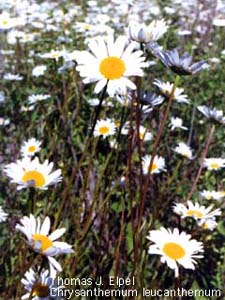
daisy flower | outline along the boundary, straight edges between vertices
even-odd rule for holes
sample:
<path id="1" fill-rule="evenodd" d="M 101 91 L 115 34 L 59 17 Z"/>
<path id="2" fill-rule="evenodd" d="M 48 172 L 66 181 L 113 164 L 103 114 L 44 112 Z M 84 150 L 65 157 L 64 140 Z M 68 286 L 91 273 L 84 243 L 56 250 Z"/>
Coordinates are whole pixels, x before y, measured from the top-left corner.
<path id="1" fill-rule="evenodd" d="M 173 88 L 173 83 L 165 82 L 161 82 L 161 81 L 156 79 L 153 83 L 155 85 L 159 88 L 161 92 L 165 97 L 169 98 Z M 186 98 L 189 97 L 185 94 L 183 94 L 184 90 L 183 88 L 177 88 L 176 86 L 173 97 L 178 103 L 190 103 L 190 100 Z"/>
<path id="2" fill-rule="evenodd" d="M 0 205 L 0 222 L 4 222 L 7 218 L 8 216 L 7 212 L 6 214 Z"/>
<path id="3" fill-rule="evenodd" d="M 32 290 L 32 300 L 54 300 L 52 299 L 58 300 L 63 299 L 59 296 L 59 292 L 63 287 L 64 286 L 59 286 L 55 277 L 56 276 L 56 272 L 52 270 L 51 269 L 51 273 L 47 270 L 43 270 L 40 275 L 31 268 L 25 273 L 25 274 L 23 279 L 21 281 L 27 291 L 27 293 L 21 297 L 22 300 L 29 299 L 29 297 Z M 54 290 L 54 295 L 58 295 L 57 296 L 53 296 L 50 290 Z"/>
<path id="4" fill-rule="evenodd" d="M 208 119 L 213 122 L 219 123 L 221 124 L 225 124 L 225 117 L 223 116 L 223 112 L 222 110 L 218 110 L 215 108 L 211 109 L 206 106 L 197 106 L 198 110 Z"/>
<path id="5" fill-rule="evenodd" d="M 139 128 L 139 136 L 140 140 L 147 141 L 153 140 L 152 139 L 153 136 L 152 133 L 148 132 L 146 128 L 144 126 L 140 125 Z M 129 134 L 129 123 L 126 123 L 122 129 L 121 132 L 121 134 L 125 135 Z"/>
<path id="6" fill-rule="evenodd" d="M 210 219 L 205 219 L 199 220 L 198 225 L 202 227 L 204 229 L 212 231 L 213 230 L 217 227 L 217 223 L 214 218 L 208 218 Z"/>
<path id="7" fill-rule="evenodd" d="M 20 81 L 24 78 L 18 74 L 15 74 L 7 73 L 6 74 L 5 73 L 3 77 L 5 80 L 16 81 Z"/>
<path id="8" fill-rule="evenodd" d="M 20 220 L 20 224 L 16 224 L 16 229 L 22 232 L 26 236 L 28 245 L 33 248 L 34 251 L 43 255 L 47 257 L 50 265 L 50 268 L 55 270 L 62 271 L 60 264 L 52 257 L 59 254 L 64 254 L 73 253 L 72 246 L 64 242 L 57 241 L 59 237 L 60 237 L 65 233 L 66 229 L 64 228 L 58 229 L 49 234 L 50 228 L 50 220 L 49 216 L 45 217 L 44 221 L 41 226 L 40 218 L 35 219 L 34 215 L 30 214 L 30 216 L 25 216 Z"/>
<path id="9" fill-rule="evenodd" d="M 194 270 L 196 262 L 193 258 L 202 258 L 202 255 L 195 255 L 203 251 L 203 247 L 202 243 L 194 239 L 191 239 L 190 235 L 183 232 L 179 233 L 179 229 L 175 228 L 172 230 L 161 227 L 159 230 L 153 230 L 149 232 L 149 236 L 146 237 L 155 244 L 150 246 L 148 252 L 150 254 L 154 254 L 161 255 L 161 262 L 166 263 L 169 267 L 175 271 L 175 277 L 178 277 L 179 271 L 178 264 L 182 265 L 186 269 L 190 269 Z"/>
<path id="10" fill-rule="evenodd" d="M 204 199 L 210 200 L 214 199 L 212 200 L 219 200 L 224 197 L 224 192 L 220 191 L 214 191 L 204 190 L 200 192 L 201 197 L 205 198 Z"/>
<path id="11" fill-rule="evenodd" d="M 0 14 L 0 30 L 8 30 L 12 28 L 17 26 L 17 22 L 16 18 L 12 18 L 8 13 L 9 12 L 4 12 Z"/>
<path id="12" fill-rule="evenodd" d="M 116 127 L 115 122 L 114 122 L 110 119 L 108 118 L 104 120 L 102 119 L 97 121 L 94 131 L 94 136 L 103 136 L 104 139 L 106 137 L 112 135 L 115 133 Z"/>
<path id="13" fill-rule="evenodd" d="M 97 82 L 94 92 L 99 93 L 107 84 L 107 91 L 110 96 L 112 96 L 118 91 L 125 93 L 127 87 L 132 90 L 136 89 L 136 85 L 127 77 L 132 76 L 143 76 L 143 72 L 142 68 L 146 66 L 145 59 L 142 55 L 143 51 L 134 51 L 135 43 L 130 43 L 127 47 L 127 38 L 120 36 L 113 42 L 113 37 L 109 37 L 106 41 L 100 37 L 92 40 L 89 44 L 90 51 L 76 51 L 76 60 L 78 64 L 77 69 L 79 72 L 81 77 L 84 77 L 83 83 Z"/>
<path id="14" fill-rule="evenodd" d="M 183 126 L 183 120 L 181 118 L 175 117 L 171 117 L 169 126 L 170 126 L 172 131 L 176 129 L 177 128 L 185 130 L 189 129 L 188 128 Z"/>
<path id="15" fill-rule="evenodd" d="M 27 141 L 25 141 L 21 149 L 21 152 L 23 157 L 30 156 L 30 157 L 32 156 L 39 151 L 40 151 L 40 148 L 41 142 L 35 139 L 36 138 L 32 138 Z"/>
<path id="16" fill-rule="evenodd" d="M 187 205 L 180 203 L 175 204 L 175 205 L 173 209 L 175 213 L 181 216 L 181 218 L 192 217 L 196 219 L 205 219 L 210 218 L 221 215 L 221 211 L 220 209 L 212 210 L 213 206 L 206 207 L 197 203 L 192 203 L 190 200 L 189 202 L 188 200 Z"/>
<path id="17" fill-rule="evenodd" d="M 158 173 L 162 172 L 160 171 L 165 171 L 165 160 L 164 158 L 157 155 L 154 158 L 151 171 L 151 174 Z M 143 172 L 144 174 L 148 174 L 150 164 L 151 160 L 151 156 L 147 155 L 143 158 Z"/>
<path id="18" fill-rule="evenodd" d="M 47 66 L 43 65 L 39 65 L 39 66 L 34 67 L 32 71 L 32 76 L 37 77 L 44 75 L 44 73 L 47 69 Z"/>
<path id="19" fill-rule="evenodd" d="M 166 34 L 168 27 L 165 21 L 163 20 L 155 20 L 150 23 L 150 24 L 146 26 L 145 24 L 132 23 L 129 27 L 129 38 L 134 41 L 141 43 L 148 43 L 156 41 L 162 37 L 165 32 Z"/>
<path id="20" fill-rule="evenodd" d="M 52 95 L 44 94 L 46 95 L 42 94 L 39 94 L 35 95 L 30 95 L 28 98 L 28 100 L 29 104 L 33 104 L 39 101 L 42 101 L 50 98 L 51 96 Z"/>
<path id="21" fill-rule="evenodd" d="M 186 144 L 182 142 L 180 142 L 177 147 L 175 147 L 174 151 L 179 154 L 180 154 L 185 157 L 189 159 L 190 159 L 194 158 L 192 156 L 192 149 Z"/>
<path id="22" fill-rule="evenodd" d="M 157 58 L 159 58 L 164 65 L 169 68 L 174 72 L 180 75 L 191 75 L 200 72 L 200 71 L 208 68 L 210 66 L 205 62 L 207 61 L 200 61 L 196 63 L 192 64 L 192 56 L 190 55 L 186 52 L 185 53 L 181 55 L 179 54 L 177 49 L 175 49 L 167 51 L 162 50 L 161 51 L 159 47 L 154 47 L 154 53 Z"/>
<path id="23" fill-rule="evenodd" d="M 41 189 L 47 189 L 48 186 L 58 183 L 62 179 L 61 174 L 61 170 L 59 169 L 53 172 L 52 171 L 53 165 L 52 161 L 51 163 L 47 160 L 42 164 L 40 163 L 38 158 L 36 157 L 32 160 L 28 157 L 26 157 L 21 160 L 17 160 L 16 163 L 11 163 L 6 166 L 4 171 L 9 178 L 11 178 L 12 182 L 18 184 L 17 191 L 27 187 L 33 187 Z"/>
<path id="24" fill-rule="evenodd" d="M 51 51 L 47 53 L 41 54 L 40 55 L 41 58 L 51 59 L 55 59 L 57 61 L 60 59 L 58 58 L 65 56 L 67 52 L 64 50 L 54 50 L 52 49 Z"/>
<path id="25" fill-rule="evenodd" d="M 205 158 L 204 163 L 204 167 L 205 167 L 209 170 L 214 170 L 216 171 L 220 169 L 220 168 L 224 168 L 225 166 L 225 159 L 221 158 Z"/>

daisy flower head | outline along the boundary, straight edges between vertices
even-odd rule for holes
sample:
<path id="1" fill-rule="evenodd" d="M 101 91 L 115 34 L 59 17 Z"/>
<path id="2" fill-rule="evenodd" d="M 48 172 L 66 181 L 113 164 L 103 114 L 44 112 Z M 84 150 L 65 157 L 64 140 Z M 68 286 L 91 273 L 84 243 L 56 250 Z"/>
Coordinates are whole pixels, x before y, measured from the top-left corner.
<path id="1" fill-rule="evenodd" d="M 14 163 L 7 164 L 4 170 L 6 174 L 11 180 L 14 183 L 18 184 L 17 190 L 20 190 L 24 188 L 31 187 L 42 189 L 46 189 L 50 185 L 56 184 L 62 180 L 61 173 L 60 169 L 52 172 L 53 166 L 53 162 L 49 163 L 46 159 L 43 164 L 40 163 L 38 158 L 36 156 L 32 161 L 29 157 L 25 157 L 21 160 L 18 160 Z"/>
<path id="2" fill-rule="evenodd" d="M 225 159 L 221 158 L 205 158 L 203 166 L 207 168 L 209 170 L 213 170 L 218 171 L 220 169 L 225 167 Z"/>
<path id="3" fill-rule="evenodd" d="M 27 141 L 25 141 L 21 149 L 22 156 L 24 157 L 28 156 L 30 157 L 34 155 L 36 153 L 40 151 L 40 148 L 41 142 L 35 139 L 35 138 L 31 138 Z"/>
<path id="4" fill-rule="evenodd" d="M 107 86 L 107 91 L 110 96 L 114 96 L 117 91 L 125 93 L 127 88 L 134 90 L 136 89 L 136 85 L 127 77 L 132 76 L 143 76 L 143 72 L 142 68 L 146 67 L 145 58 L 142 56 L 143 52 L 139 50 L 135 51 L 135 43 L 130 43 L 127 47 L 127 37 L 120 36 L 114 41 L 112 35 L 105 40 L 105 39 L 101 37 L 90 40 L 89 47 L 90 51 L 76 51 L 77 70 L 79 71 L 81 77 L 84 77 L 83 82 L 86 84 L 94 82 L 97 82 L 94 92 L 98 93 Z"/>
<path id="5" fill-rule="evenodd" d="M 24 277 L 21 281 L 27 291 L 28 292 L 21 297 L 22 300 L 29 299 L 31 291 L 33 292 L 32 295 L 32 300 L 54 300 L 52 299 L 58 300 L 63 299 L 58 295 L 60 295 L 59 291 L 63 288 L 63 286 L 59 286 L 55 277 L 56 276 L 56 272 L 52 269 L 50 273 L 49 270 L 45 270 L 41 271 L 40 275 L 31 268 L 24 274 Z M 51 290 L 53 290 L 55 296 L 52 295 Z"/>
<path id="6" fill-rule="evenodd" d="M 6 214 L 0 205 L 0 222 L 4 222 L 7 218 L 8 216 L 7 212 Z"/>
<path id="7" fill-rule="evenodd" d="M 181 142 L 175 147 L 174 151 L 179 154 L 189 159 L 192 159 L 193 158 L 192 153 L 192 149 L 186 144 L 182 142 Z"/>
<path id="8" fill-rule="evenodd" d="M 223 116 L 223 112 L 222 110 L 218 110 L 215 108 L 211 109 L 206 106 L 197 106 L 198 110 L 209 120 L 216 123 L 225 124 L 225 117 Z"/>
<path id="9" fill-rule="evenodd" d="M 115 122 L 108 118 L 106 120 L 102 119 L 97 121 L 94 131 L 94 136 L 102 136 L 104 138 L 114 134 L 116 129 L 116 127 Z"/>
<path id="10" fill-rule="evenodd" d="M 160 95 L 158 95 L 154 93 L 147 91 L 149 92 L 143 91 L 141 91 L 139 97 L 141 103 L 145 105 L 150 105 L 152 107 L 162 104 L 164 102 L 165 98 Z"/>
<path id="11" fill-rule="evenodd" d="M 46 94 L 38 94 L 34 95 L 35 94 L 31 95 L 28 97 L 29 106 L 30 105 L 35 104 L 37 102 L 49 99 L 51 96 L 52 95 Z"/>
<path id="12" fill-rule="evenodd" d="M 128 31 L 129 33 L 129 38 L 134 41 L 141 43 L 150 43 L 156 41 L 162 37 L 165 32 L 166 34 L 168 27 L 163 19 L 161 20 L 156 20 L 152 21 L 149 25 L 134 23 L 130 24 Z"/>
<path id="13" fill-rule="evenodd" d="M 175 228 L 172 230 L 161 227 L 159 230 L 153 230 L 149 232 L 147 238 L 155 244 L 150 246 L 148 252 L 150 254 L 161 255 L 161 262 L 166 263 L 169 267 L 175 271 L 175 277 L 178 277 L 179 273 L 178 265 L 182 265 L 186 269 L 190 269 L 194 270 L 196 262 L 194 259 L 197 258 L 202 258 L 202 255 L 197 254 L 200 252 L 203 252 L 203 247 L 202 243 L 194 239 L 191 239 L 191 235 L 184 233 L 186 232 L 181 232 L 181 234 L 177 228 Z"/>
<path id="14" fill-rule="evenodd" d="M 209 219 L 205 219 L 199 220 L 198 225 L 202 227 L 204 229 L 212 231 L 213 230 L 217 227 L 217 221 L 216 223 L 215 218 L 207 218 Z"/>
<path id="15" fill-rule="evenodd" d="M 58 59 L 66 55 L 66 51 L 64 50 L 54 50 L 52 49 L 51 51 L 47 53 L 41 54 L 40 55 L 41 58 L 50 59 L 55 59 L 56 61 L 60 60 Z"/>
<path id="16" fill-rule="evenodd" d="M 165 82 L 161 82 L 161 81 L 157 79 L 152 83 L 155 85 L 159 88 L 162 94 L 167 98 L 169 98 L 173 89 L 173 83 Z M 185 91 L 183 90 L 185 89 L 176 87 L 174 91 L 174 95 L 173 96 L 174 100 L 175 100 L 179 103 L 185 103 L 189 104 L 190 102 L 187 95 L 182 93 Z"/>
<path id="17" fill-rule="evenodd" d="M 19 81 L 23 80 L 23 76 L 18 75 L 20 74 L 15 74 L 7 73 L 6 74 L 5 73 L 3 77 L 5 80 L 14 81 Z"/>
<path id="18" fill-rule="evenodd" d="M 44 75 L 45 71 L 47 70 L 47 66 L 43 65 L 39 65 L 35 67 L 34 67 L 32 71 L 32 76 L 37 77 Z"/>
<path id="19" fill-rule="evenodd" d="M 204 190 L 200 192 L 201 197 L 207 200 L 219 200 L 223 198 L 224 196 L 223 192 L 219 191 L 214 191 Z"/>
<path id="20" fill-rule="evenodd" d="M 154 47 L 154 53 L 157 58 L 159 58 L 164 65 L 169 68 L 175 73 L 179 75 L 191 75 L 199 72 L 204 69 L 206 69 L 210 66 L 205 62 L 207 61 L 200 61 L 196 63 L 192 64 L 192 56 L 190 55 L 186 52 L 182 55 L 179 54 L 177 49 L 175 49 L 167 51 L 162 50 L 158 47 Z"/>
<path id="21" fill-rule="evenodd" d="M 50 219 L 47 215 L 41 225 L 40 217 L 36 218 L 31 213 L 30 216 L 25 216 L 20 220 L 20 224 L 16 224 L 16 229 L 20 231 L 25 235 L 27 239 L 27 243 L 34 251 L 43 255 L 47 257 L 49 262 L 50 268 L 58 271 L 62 271 L 60 264 L 52 257 L 61 254 L 66 254 L 73 253 L 72 246 L 65 242 L 59 242 L 58 239 L 64 234 L 66 230 L 65 228 L 57 229 L 50 234 L 49 235 L 50 227 Z"/>
<path id="22" fill-rule="evenodd" d="M 170 126 L 172 131 L 176 129 L 177 128 L 185 130 L 189 129 L 187 127 L 183 126 L 183 120 L 181 118 L 177 117 L 171 117 L 169 126 Z"/>
<path id="23" fill-rule="evenodd" d="M 158 173 L 159 173 L 166 170 L 165 167 L 165 159 L 163 157 L 156 155 L 153 160 L 153 163 L 151 169 L 151 174 Z M 151 156 L 147 155 L 143 158 L 143 172 L 144 174 L 148 174 L 151 160 Z"/>
<path id="24" fill-rule="evenodd" d="M 175 204 L 175 205 L 173 209 L 175 213 L 181 216 L 181 218 L 191 217 L 197 220 L 200 219 L 205 219 L 210 218 L 221 215 L 221 211 L 220 209 L 212 210 L 213 206 L 206 207 L 197 203 L 192 203 L 190 200 L 189 202 L 188 200 L 187 205 L 180 203 Z"/>

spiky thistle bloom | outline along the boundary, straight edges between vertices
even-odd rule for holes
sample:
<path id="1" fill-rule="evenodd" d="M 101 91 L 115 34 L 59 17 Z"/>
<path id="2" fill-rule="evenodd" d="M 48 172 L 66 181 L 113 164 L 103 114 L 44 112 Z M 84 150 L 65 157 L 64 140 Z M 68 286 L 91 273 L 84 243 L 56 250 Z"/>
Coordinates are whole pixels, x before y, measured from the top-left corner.
<path id="1" fill-rule="evenodd" d="M 0 205 L 0 222 L 4 222 L 7 218 L 8 216 L 7 212 L 6 214 Z"/>
<path id="2" fill-rule="evenodd" d="M 22 300 L 29 299 L 31 291 L 32 293 L 32 300 L 58 300 L 63 299 L 59 296 L 60 294 L 60 290 L 64 287 L 57 284 L 56 276 L 56 272 L 52 269 L 50 273 L 49 270 L 42 270 L 40 274 L 40 276 L 37 271 L 35 271 L 31 268 L 24 274 L 24 278 L 21 281 L 27 291 L 28 292 L 21 297 Z M 51 290 L 55 292 L 53 294 Z"/>
<path id="3" fill-rule="evenodd" d="M 186 52 L 182 55 L 180 55 L 177 49 L 166 51 L 161 50 L 157 45 L 158 44 L 154 44 L 152 48 L 152 45 L 149 45 L 150 50 L 152 50 L 155 56 L 160 59 L 163 64 L 174 72 L 180 75 L 191 75 L 199 72 L 204 69 L 208 68 L 210 66 L 205 62 L 207 61 L 202 61 L 192 64 L 192 56 L 190 55 Z"/>
<path id="4" fill-rule="evenodd" d="M 134 23 L 130 24 L 128 31 L 129 35 L 129 38 L 134 41 L 141 43 L 150 43 L 156 41 L 162 37 L 164 33 L 166 33 L 168 29 L 168 25 L 167 27 L 165 20 L 153 20 L 149 25 Z"/>
<path id="5" fill-rule="evenodd" d="M 28 156 L 29 157 L 33 156 L 34 154 L 40 151 L 40 148 L 41 142 L 37 140 L 34 138 L 30 138 L 29 140 L 24 142 L 21 149 L 22 156 L 24 157 Z"/>
<path id="6" fill-rule="evenodd" d="M 63 271 L 60 265 L 53 257 L 54 255 L 73 253 L 72 246 L 64 242 L 56 241 L 65 233 L 66 229 L 64 228 L 58 229 L 49 234 L 50 228 L 50 218 L 46 216 L 42 224 L 39 217 L 36 219 L 31 213 L 30 216 L 25 216 L 20 219 L 20 224 L 16 224 L 16 229 L 22 232 L 26 236 L 28 245 L 36 252 L 41 254 L 47 257 L 51 268 L 55 269 L 59 271 Z"/>
<path id="7" fill-rule="evenodd" d="M 174 208 L 173 209 L 175 213 L 181 216 L 181 218 L 191 217 L 195 219 L 206 219 L 221 215 L 221 211 L 220 209 L 212 210 L 213 206 L 206 207 L 197 203 L 192 203 L 190 200 L 189 202 L 188 200 L 187 205 L 180 203 L 175 204 Z"/>
<path id="8" fill-rule="evenodd" d="M 79 72 L 81 77 L 84 77 L 83 83 L 97 82 L 94 92 L 99 93 L 107 84 L 107 91 L 110 96 L 114 96 L 116 92 L 126 93 L 127 87 L 135 91 L 136 85 L 127 77 L 134 76 L 143 76 L 143 72 L 142 68 L 146 67 L 145 58 L 142 56 L 143 52 L 139 50 L 134 52 L 135 47 L 135 43 L 130 43 L 127 47 L 127 38 L 120 36 L 114 41 L 112 36 L 105 41 L 105 39 L 101 37 L 91 40 L 89 47 L 90 51 L 76 51 L 76 60 L 78 64 L 77 69 Z"/>
<path id="9" fill-rule="evenodd" d="M 203 247 L 202 243 L 194 239 L 191 239 L 191 235 L 187 234 L 184 232 L 179 233 L 179 231 L 176 227 L 172 230 L 161 227 L 159 230 L 153 230 L 149 232 L 147 238 L 155 244 L 150 246 L 148 252 L 150 254 L 156 254 L 161 256 L 161 262 L 166 263 L 170 268 L 174 270 L 175 274 L 175 277 L 178 277 L 179 271 L 178 264 L 182 265 L 186 269 L 190 269 L 194 270 L 196 262 L 193 258 L 202 258 L 202 255 L 197 254 L 200 252 L 203 252 Z"/>
<path id="10" fill-rule="evenodd" d="M 53 162 L 49 163 L 46 159 L 43 164 L 40 163 L 38 158 L 36 156 L 32 161 L 29 157 L 25 157 L 21 160 L 17 160 L 15 163 L 11 163 L 6 165 L 4 170 L 7 176 L 10 178 L 12 182 L 18 184 L 17 190 L 20 190 L 24 188 L 30 187 L 34 187 L 40 189 L 47 189 L 48 186 L 55 184 L 61 181 L 62 177 L 61 176 L 61 169 L 52 172 L 53 166 Z"/>

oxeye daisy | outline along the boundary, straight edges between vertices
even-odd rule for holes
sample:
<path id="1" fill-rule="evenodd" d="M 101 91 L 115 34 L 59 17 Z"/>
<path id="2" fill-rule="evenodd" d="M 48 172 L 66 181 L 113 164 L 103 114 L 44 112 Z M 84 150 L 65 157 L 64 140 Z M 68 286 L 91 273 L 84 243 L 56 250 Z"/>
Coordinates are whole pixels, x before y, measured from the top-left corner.
<path id="1" fill-rule="evenodd" d="M 84 77 L 83 83 L 97 82 L 94 92 L 99 93 L 107 84 L 107 91 L 110 96 L 113 96 L 117 91 L 125 93 L 128 87 L 132 90 L 136 89 L 136 85 L 127 77 L 132 76 L 143 76 L 142 68 L 146 66 L 145 59 L 142 55 L 143 51 L 134 51 L 135 47 L 135 43 L 130 43 L 127 47 L 127 37 L 119 36 L 114 43 L 112 36 L 106 40 L 101 37 L 92 40 L 89 44 L 90 51 L 76 51 L 77 70 L 79 71 L 81 77 Z"/>
<path id="2" fill-rule="evenodd" d="M 58 229 L 49 234 L 50 228 L 50 218 L 46 216 L 42 224 L 39 217 L 36 219 L 31 213 L 30 216 L 24 216 L 20 221 L 21 224 L 16 224 L 16 229 L 22 232 L 26 236 L 28 245 L 33 248 L 34 251 L 43 255 L 47 257 L 51 268 L 55 269 L 59 271 L 62 271 L 60 264 L 52 257 L 56 255 L 61 254 L 73 253 L 72 246 L 64 242 L 57 241 L 59 237 L 60 237 L 65 233 L 66 229 L 64 228 Z"/>
<path id="3" fill-rule="evenodd" d="M 162 172 L 160 171 L 165 171 L 165 160 L 164 158 L 157 155 L 154 158 L 151 170 L 151 174 L 158 173 Z M 149 169 L 151 160 L 151 156 L 147 155 L 143 158 L 143 172 L 144 174 L 148 174 Z"/>
<path id="4" fill-rule="evenodd" d="M 102 119 L 97 121 L 94 131 L 94 136 L 102 136 L 104 138 L 108 136 L 113 135 L 115 133 L 116 127 L 115 122 L 109 119 L 105 119 L 105 120 Z"/>
<path id="5" fill-rule="evenodd" d="M 43 65 L 39 65 L 35 67 L 34 67 L 32 71 L 32 76 L 37 77 L 44 75 L 45 71 L 47 70 L 47 66 Z"/>
<path id="6" fill-rule="evenodd" d="M 179 154 L 189 159 L 190 159 L 194 158 L 192 156 L 192 149 L 186 144 L 182 142 L 180 142 L 177 147 L 175 147 L 174 151 Z"/>
<path id="7" fill-rule="evenodd" d="M 159 88 L 161 92 L 165 97 L 169 98 L 173 88 L 173 83 L 165 82 L 161 82 L 161 81 L 156 79 L 153 83 L 155 85 Z M 174 100 L 175 100 L 179 103 L 190 103 L 190 100 L 186 98 L 189 97 L 185 94 L 183 94 L 184 90 L 185 89 L 176 87 L 174 91 L 174 95 L 173 96 Z"/>
<path id="8" fill-rule="evenodd" d="M 6 214 L 0 205 L 0 222 L 4 222 L 7 218 L 8 216 L 7 212 Z"/>
<path id="9" fill-rule="evenodd" d="M 200 192 L 201 197 L 202 197 L 207 200 L 219 200 L 224 197 L 224 195 L 222 191 L 214 191 L 204 190 Z"/>
<path id="10" fill-rule="evenodd" d="M 181 216 L 181 218 L 191 217 L 195 219 L 205 219 L 210 218 L 221 215 L 221 211 L 220 209 L 212 210 L 213 206 L 206 207 L 197 203 L 192 203 L 190 200 L 189 202 L 188 200 L 187 205 L 180 203 L 175 204 L 174 209 L 173 207 L 174 212 Z"/>
<path id="11" fill-rule="evenodd" d="M 129 29 L 129 38 L 134 41 L 141 43 L 150 43 L 156 41 L 161 38 L 168 28 L 165 21 L 163 20 L 153 20 L 149 25 L 134 23 L 130 24 Z"/>
<path id="12" fill-rule="evenodd" d="M 169 126 L 170 126 L 172 131 L 176 129 L 177 128 L 185 130 L 189 129 L 188 128 L 183 126 L 183 120 L 181 118 L 177 117 L 171 117 Z"/>
<path id="13" fill-rule="evenodd" d="M 213 230 L 217 227 L 217 221 L 216 223 L 215 218 L 208 218 L 210 219 L 205 219 L 199 220 L 198 225 L 202 227 L 204 229 L 212 231 Z"/>
<path id="14" fill-rule="evenodd" d="M 180 75 L 191 75 L 199 72 L 204 69 L 206 69 L 210 66 L 205 62 L 207 61 L 200 61 L 196 63 L 192 64 L 192 56 L 190 55 L 186 52 L 184 54 L 180 55 L 177 50 L 177 49 L 166 51 L 161 50 L 156 44 L 152 50 L 151 43 L 149 46 L 152 51 L 154 52 L 155 56 L 159 58 L 164 65 L 169 68 L 174 72 Z"/>
<path id="15" fill-rule="evenodd" d="M 202 258 L 202 255 L 195 255 L 198 253 L 203 251 L 203 247 L 202 243 L 194 239 L 191 239 L 191 235 L 187 234 L 184 232 L 179 233 L 179 229 L 175 228 L 172 230 L 161 227 L 159 230 L 153 230 L 149 232 L 149 236 L 146 237 L 155 244 L 149 247 L 148 254 L 154 254 L 161 255 L 161 262 L 166 263 L 169 267 L 175 271 L 175 277 L 178 277 L 179 271 L 178 264 L 182 265 L 185 268 L 194 270 L 196 262 L 193 258 Z"/>
<path id="16" fill-rule="evenodd" d="M 225 159 L 221 158 L 205 158 L 204 163 L 204 167 L 205 167 L 209 170 L 214 170 L 216 171 L 220 169 L 225 167 Z"/>
<path id="17" fill-rule="evenodd" d="M 28 156 L 30 157 L 32 156 L 39 151 L 40 151 L 40 148 L 41 142 L 35 139 L 36 138 L 32 138 L 27 141 L 25 141 L 21 149 L 22 156 L 24 157 Z"/>
<path id="18" fill-rule="evenodd" d="M 56 275 L 56 271 L 55 273 L 52 269 L 50 274 L 49 270 L 45 270 L 41 271 L 40 275 L 31 268 L 24 274 L 24 278 L 21 281 L 27 291 L 27 293 L 21 297 L 22 300 L 29 299 L 31 291 L 32 293 L 32 300 L 54 300 L 52 299 L 58 300 L 63 299 L 59 296 L 60 294 L 59 290 L 60 291 L 63 287 L 64 286 L 59 286 L 55 277 Z M 51 290 L 53 290 L 55 296 L 52 295 Z"/>
<path id="19" fill-rule="evenodd" d="M 41 189 L 47 189 L 48 186 L 57 183 L 62 180 L 61 174 L 61 170 L 59 169 L 53 172 L 52 171 L 53 165 L 52 161 L 51 163 L 47 160 L 42 164 L 40 163 L 38 158 L 36 157 L 32 160 L 28 157 L 26 157 L 21 160 L 19 160 L 15 163 L 11 163 L 7 165 L 4 170 L 7 176 L 11 178 L 12 182 L 18 184 L 17 190 L 19 190 L 28 187 L 33 187 Z"/>
<path id="20" fill-rule="evenodd" d="M 225 124 L 225 118 L 222 110 L 218 110 L 215 108 L 211 109 L 206 106 L 197 106 L 198 110 L 209 120 L 213 122 L 221 124 Z"/>

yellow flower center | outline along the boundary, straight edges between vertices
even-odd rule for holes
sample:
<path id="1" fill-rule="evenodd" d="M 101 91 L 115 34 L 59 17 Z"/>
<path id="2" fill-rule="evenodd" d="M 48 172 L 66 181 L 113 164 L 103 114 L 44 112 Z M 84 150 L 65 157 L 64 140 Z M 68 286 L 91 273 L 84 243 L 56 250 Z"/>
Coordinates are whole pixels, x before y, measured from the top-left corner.
<path id="1" fill-rule="evenodd" d="M 141 132 L 139 133 L 139 137 L 142 141 L 144 139 L 145 133 L 146 132 Z"/>
<path id="2" fill-rule="evenodd" d="M 107 134 L 109 131 L 109 127 L 105 126 L 103 126 L 99 128 L 99 133 L 103 135 Z"/>
<path id="3" fill-rule="evenodd" d="M 172 259 L 176 260 L 184 257 L 186 252 L 182 246 L 178 244 L 173 242 L 169 242 L 164 245 L 163 249 L 162 249 L 165 254 Z"/>
<path id="4" fill-rule="evenodd" d="M 5 19 L 4 21 L 3 19 L 3 23 L 2 21 L 3 25 L 8 25 L 9 21 Z"/>
<path id="5" fill-rule="evenodd" d="M 35 146 L 31 146 L 28 148 L 28 152 L 32 153 L 33 152 L 37 149 L 36 148 Z"/>
<path id="6" fill-rule="evenodd" d="M 33 234 L 32 237 L 35 242 L 40 242 L 41 245 L 40 246 L 41 251 L 43 252 L 49 248 L 53 246 L 53 242 L 46 236 L 41 234 Z"/>
<path id="7" fill-rule="evenodd" d="M 38 297 L 47 297 L 51 294 L 50 293 L 49 287 L 43 284 L 39 283 L 35 283 L 33 286 L 33 295 L 37 296 Z"/>
<path id="8" fill-rule="evenodd" d="M 210 195 L 206 195 L 205 197 L 207 200 L 211 200 L 212 198 L 213 197 L 209 194 Z"/>
<path id="9" fill-rule="evenodd" d="M 100 73 L 108 80 L 113 80 L 118 79 L 122 77 L 126 69 L 125 64 L 123 60 L 117 57 L 111 56 L 109 56 L 101 61 L 99 68 Z"/>
<path id="10" fill-rule="evenodd" d="M 220 165 L 217 163 L 211 163 L 210 167 L 213 169 L 217 170 L 218 168 L 219 170 Z"/>
<path id="11" fill-rule="evenodd" d="M 157 168 L 158 168 L 156 163 L 153 163 L 152 165 L 151 172 L 153 172 L 157 170 Z"/>
<path id="12" fill-rule="evenodd" d="M 188 216 L 193 217 L 202 218 L 203 217 L 203 213 L 201 211 L 195 210 L 188 210 L 187 213 Z"/>
<path id="13" fill-rule="evenodd" d="M 45 178 L 43 174 L 38 171 L 34 170 L 30 171 L 27 171 L 22 178 L 22 181 L 28 183 L 30 182 L 33 183 L 34 187 L 40 187 L 44 186 L 46 181 L 45 182 Z"/>

